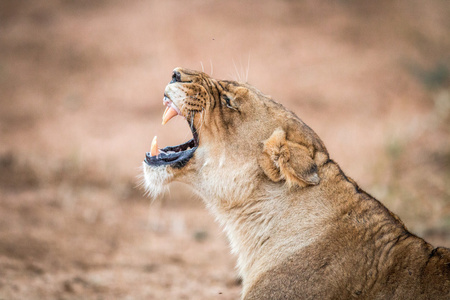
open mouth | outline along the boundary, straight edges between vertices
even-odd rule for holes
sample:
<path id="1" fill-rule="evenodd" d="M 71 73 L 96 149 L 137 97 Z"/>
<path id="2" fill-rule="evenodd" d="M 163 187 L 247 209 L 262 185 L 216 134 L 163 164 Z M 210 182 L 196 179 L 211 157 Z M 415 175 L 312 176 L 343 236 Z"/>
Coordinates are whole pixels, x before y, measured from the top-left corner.
<path id="1" fill-rule="evenodd" d="M 157 143 L 157 137 L 155 136 L 151 145 L 151 151 L 146 153 L 145 163 L 150 166 L 158 166 L 169 165 L 175 168 L 182 168 L 193 156 L 198 146 L 199 142 L 198 135 L 193 123 L 194 119 L 192 115 L 188 121 L 193 137 L 193 138 L 185 143 L 175 146 L 171 146 L 159 149 Z M 176 116 L 183 116 L 180 111 L 169 98 L 165 95 L 163 103 L 167 106 L 162 118 L 162 125 L 166 124 L 171 119 Z"/>

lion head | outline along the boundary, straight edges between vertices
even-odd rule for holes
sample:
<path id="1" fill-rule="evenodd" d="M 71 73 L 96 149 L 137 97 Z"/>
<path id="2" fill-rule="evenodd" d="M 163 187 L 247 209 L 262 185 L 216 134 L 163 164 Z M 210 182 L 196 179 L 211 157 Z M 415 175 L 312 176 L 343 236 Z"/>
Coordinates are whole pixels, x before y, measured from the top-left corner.
<path id="1" fill-rule="evenodd" d="M 323 144 L 316 134 L 295 115 L 249 84 L 226 80 L 217 80 L 202 72 L 179 68 L 173 71 L 172 79 L 166 87 L 163 102 L 166 107 L 163 117 L 163 125 L 176 115 L 186 119 L 193 135 L 192 139 L 183 144 L 159 149 L 155 138 L 143 164 L 146 190 L 153 196 L 160 194 L 164 186 L 174 180 L 189 183 L 205 197 L 218 200 L 237 201 L 244 199 L 261 184 L 287 184 L 289 187 L 315 185 L 321 182 L 316 168 L 328 159 L 328 154 Z"/>

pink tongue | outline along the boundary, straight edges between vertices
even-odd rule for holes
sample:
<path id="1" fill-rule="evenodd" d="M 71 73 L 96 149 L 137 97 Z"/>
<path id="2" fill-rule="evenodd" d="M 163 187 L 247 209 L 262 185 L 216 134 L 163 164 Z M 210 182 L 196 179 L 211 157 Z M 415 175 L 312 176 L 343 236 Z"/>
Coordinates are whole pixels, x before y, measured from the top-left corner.
<path id="1" fill-rule="evenodd" d="M 178 113 L 175 109 L 170 106 L 168 106 L 165 111 L 162 118 L 162 125 L 166 124 L 170 119 L 178 115 Z"/>

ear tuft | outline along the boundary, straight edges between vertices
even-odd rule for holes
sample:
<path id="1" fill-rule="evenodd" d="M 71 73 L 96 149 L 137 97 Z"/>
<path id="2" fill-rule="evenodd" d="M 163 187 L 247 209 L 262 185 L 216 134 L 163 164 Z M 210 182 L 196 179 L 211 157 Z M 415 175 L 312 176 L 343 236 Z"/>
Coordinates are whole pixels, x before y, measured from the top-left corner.
<path id="1" fill-rule="evenodd" d="M 259 158 L 258 163 L 265 173 L 273 182 L 278 182 L 284 179 L 289 186 L 293 186 L 297 185 L 303 187 L 310 185 L 316 185 L 321 181 L 317 173 L 317 167 L 308 150 L 305 146 L 286 140 L 286 133 L 282 128 L 277 128 L 267 140 L 263 141 L 263 152 Z"/>

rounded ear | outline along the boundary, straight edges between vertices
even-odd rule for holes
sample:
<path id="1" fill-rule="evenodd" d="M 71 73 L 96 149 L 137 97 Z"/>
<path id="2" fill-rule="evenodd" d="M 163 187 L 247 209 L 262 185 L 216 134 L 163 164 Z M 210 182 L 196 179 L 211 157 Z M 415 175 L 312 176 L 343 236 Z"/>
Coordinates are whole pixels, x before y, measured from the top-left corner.
<path id="1" fill-rule="evenodd" d="M 304 187 L 310 185 L 317 185 L 320 181 L 317 171 L 317 167 L 308 150 L 305 146 L 286 140 L 286 133 L 282 128 L 277 128 L 267 140 L 263 141 L 263 151 L 258 159 L 258 163 L 265 173 L 273 182 L 278 182 L 284 179 L 289 186 L 299 185 L 297 186 Z"/>

